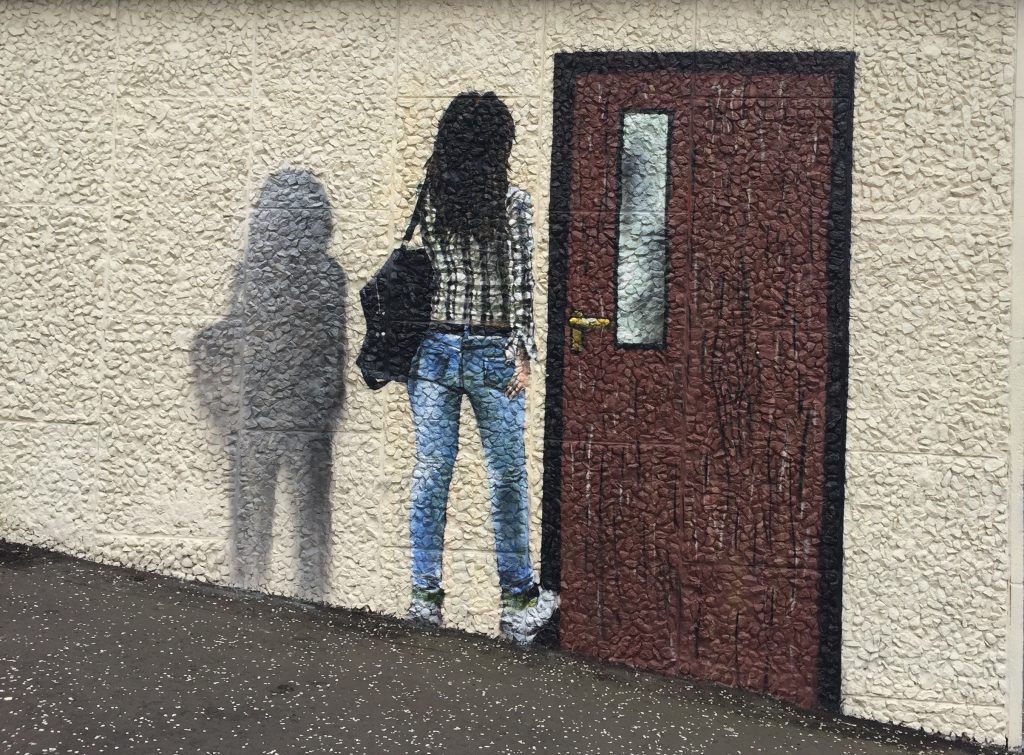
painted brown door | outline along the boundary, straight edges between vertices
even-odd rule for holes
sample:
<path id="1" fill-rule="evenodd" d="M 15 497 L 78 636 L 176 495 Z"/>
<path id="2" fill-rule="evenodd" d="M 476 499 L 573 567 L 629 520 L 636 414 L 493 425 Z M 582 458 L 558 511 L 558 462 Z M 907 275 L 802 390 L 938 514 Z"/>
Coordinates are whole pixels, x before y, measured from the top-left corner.
<path id="1" fill-rule="evenodd" d="M 838 590 L 838 564 L 822 561 L 823 545 L 840 524 L 826 516 L 826 418 L 830 344 L 830 223 L 834 223 L 834 77 L 827 72 L 659 69 L 649 65 L 643 70 L 575 70 L 561 113 L 568 138 L 564 176 L 568 184 L 552 228 L 564 230 L 564 295 L 553 309 L 563 319 L 558 359 L 560 416 L 561 645 L 587 655 L 669 673 L 682 673 L 777 694 L 809 707 L 818 700 L 822 631 L 830 631 L 827 590 Z"/>

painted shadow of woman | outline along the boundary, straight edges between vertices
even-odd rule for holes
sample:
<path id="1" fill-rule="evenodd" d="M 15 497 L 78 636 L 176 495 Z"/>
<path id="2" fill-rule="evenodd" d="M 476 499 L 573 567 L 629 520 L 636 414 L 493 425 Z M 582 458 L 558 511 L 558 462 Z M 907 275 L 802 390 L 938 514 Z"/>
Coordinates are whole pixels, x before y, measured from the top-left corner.
<path id="1" fill-rule="evenodd" d="M 272 543 L 273 518 L 280 493 L 295 503 L 297 530 L 294 534 L 299 594 L 312 599 L 325 599 L 329 586 L 331 526 L 332 437 L 344 399 L 346 277 L 340 265 L 327 252 L 332 236 L 331 204 L 322 184 L 308 170 L 286 169 L 273 173 L 265 182 L 250 216 L 245 252 L 235 274 L 232 299 L 227 317 L 197 333 L 190 352 L 201 401 L 224 439 L 232 468 L 230 556 L 232 583 L 251 589 L 265 588 Z"/>

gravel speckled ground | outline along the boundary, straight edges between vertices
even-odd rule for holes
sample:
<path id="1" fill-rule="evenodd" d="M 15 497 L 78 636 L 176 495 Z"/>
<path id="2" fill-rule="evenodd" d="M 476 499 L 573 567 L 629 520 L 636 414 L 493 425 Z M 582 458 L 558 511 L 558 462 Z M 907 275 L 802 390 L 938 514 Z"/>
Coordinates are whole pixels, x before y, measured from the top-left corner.
<path id="1" fill-rule="evenodd" d="M 521 650 L 490 640 L 452 632 L 427 632 L 388 619 L 233 591 L 85 562 L 0 543 L 0 753 L 260 753 L 266 755 L 300 753 L 700 753 L 705 754 L 770 753 L 886 755 L 892 753 L 966 753 L 978 750 L 875 725 L 798 712 L 775 701 L 710 685 L 609 667 L 543 649 Z"/>

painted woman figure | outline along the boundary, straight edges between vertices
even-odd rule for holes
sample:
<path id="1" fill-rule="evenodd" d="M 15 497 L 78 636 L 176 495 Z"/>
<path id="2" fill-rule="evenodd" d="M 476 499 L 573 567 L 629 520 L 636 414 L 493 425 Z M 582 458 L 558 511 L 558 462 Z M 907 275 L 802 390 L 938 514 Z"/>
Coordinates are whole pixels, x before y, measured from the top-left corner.
<path id="1" fill-rule="evenodd" d="M 528 644 L 557 607 L 557 594 L 538 590 L 529 553 L 529 517 L 524 435 L 526 388 L 536 351 L 534 341 L 532 259 L 533 248 L 532 205 L 528 192 L 509 184 L 508 165 L 515 134 L 514 122 L 508 107 L 492 92 L 458 94 L 443 114 L 421 189 L 420 236 L 434 266 L 435 282 L 430 327 L 414 358 L 407 385 L 416 435 L 416 462 L 412 483 L 410 522 L 412 561 L 412 598 L 408 618 L 439 626 L 443 620 L 442 555 L 449 488 L 457 454 L 462 397 L 467 395 L 478 424 L 486 462 L 502 609 L 500 627 L 503 638 Z"/>

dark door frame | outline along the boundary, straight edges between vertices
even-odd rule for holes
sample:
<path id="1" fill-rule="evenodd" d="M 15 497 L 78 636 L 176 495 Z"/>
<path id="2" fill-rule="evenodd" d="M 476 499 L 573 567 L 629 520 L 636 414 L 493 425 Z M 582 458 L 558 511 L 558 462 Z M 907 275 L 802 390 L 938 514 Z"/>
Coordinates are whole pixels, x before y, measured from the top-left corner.
<path id="1" fill-rule="evenodd" d="M 549 215 L 548 334 L 547 339 L 541 581 L 546 588 L 559 590 L 561 577 L 560 544 L 563 363 L 565 346 L 572 121 L 576 79 L 580 74 L 648 71 L 709 72 L 752 74 L 829 74 L 834 80 L 833 129 L 826 265 L 828 351 L 825 418 L 824 487 L 820 546 L 818 704 L 837 711 L 840 699 L 843 526 L 848 369 L 853 110 L 855 53 L 845 51 L 761 53 L 741 52 L 636 53 L 559 53 L 554 56 L 553 129 Z"/>

